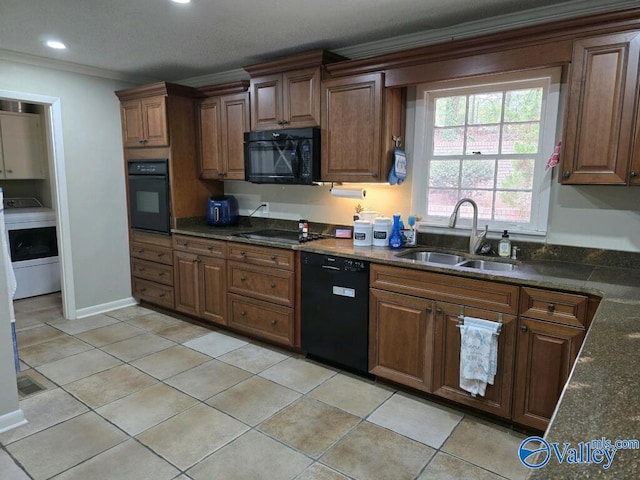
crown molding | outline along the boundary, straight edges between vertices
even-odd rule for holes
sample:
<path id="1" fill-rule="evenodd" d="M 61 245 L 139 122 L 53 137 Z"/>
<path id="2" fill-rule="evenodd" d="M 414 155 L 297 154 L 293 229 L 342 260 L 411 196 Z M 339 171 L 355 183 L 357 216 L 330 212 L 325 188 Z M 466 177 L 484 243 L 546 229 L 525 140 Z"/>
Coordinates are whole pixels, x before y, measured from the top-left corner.
<path id="1" fill-rule="evenodd" d="M 243 80 L 247 80 L 250 78 L 248 73 L 244 69 L 241 68 L 232 70 L 194 77 L 177 81 L 176 83 L 194 87 L 198 87 L 221 84 Z"/>
<path id="2" fill-rule="evenodd" d="M 134 84 L 145 84 L 159 82 L 157 78 L 144 77 L 128 75 L 110 70 L 93 67 L 65 61 L 52 59 L 0 49 L 0 60 L 30 65 L 43 68 L 52 69 L 74 73 L 108 79 Z"/>

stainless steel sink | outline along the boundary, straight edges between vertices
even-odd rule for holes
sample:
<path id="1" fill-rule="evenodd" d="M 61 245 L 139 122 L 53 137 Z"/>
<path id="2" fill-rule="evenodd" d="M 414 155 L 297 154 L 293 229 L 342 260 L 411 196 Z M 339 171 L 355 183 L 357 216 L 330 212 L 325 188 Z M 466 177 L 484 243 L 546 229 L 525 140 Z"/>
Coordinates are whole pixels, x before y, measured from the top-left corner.
<path id="1" fill-rule="evenodd" d="M 457 266 L 476 269 L 480 270 L 499 271 L 510 271 L 514 269 L 515 265 L 510 263 L 498 262 L 486 260 L 467 260 L 460 263 Z"/>
<path id="2" fill-rule="evenodd" d="M 438 264 L 455 265 L 465 260 L 466 258 L 458 255 L 429 251 L 408 251 L 396 254 L 397 257 L 413 260 L 423 263 L 431 263 Z"/>

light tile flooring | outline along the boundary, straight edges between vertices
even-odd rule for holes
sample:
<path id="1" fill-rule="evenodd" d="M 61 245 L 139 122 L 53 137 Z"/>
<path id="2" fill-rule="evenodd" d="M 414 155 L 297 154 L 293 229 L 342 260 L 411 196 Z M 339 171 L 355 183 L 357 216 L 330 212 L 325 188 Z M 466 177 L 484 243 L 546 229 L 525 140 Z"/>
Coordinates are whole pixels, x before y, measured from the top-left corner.
<path id="1" fill-rule="evenodd" d="M 518 461 L 517 449 L 524 435 L 382 385 L 306 360 L 290 352 L 252 342 L 220 330 L 213 331 L 152 310 L 136 306 L 72 322 L 62 318 L 59 293 L 15 302 L 19 350 L 23 370 L 18 377 L 27 376 L 44 390 L 21 397 L 20 404 L 29 424 L 0 435 L 0 476 L 3 480 L 44 479 L 192 480 L 233 479 L 420 479 L 523 479 L 527 472 Z"/>

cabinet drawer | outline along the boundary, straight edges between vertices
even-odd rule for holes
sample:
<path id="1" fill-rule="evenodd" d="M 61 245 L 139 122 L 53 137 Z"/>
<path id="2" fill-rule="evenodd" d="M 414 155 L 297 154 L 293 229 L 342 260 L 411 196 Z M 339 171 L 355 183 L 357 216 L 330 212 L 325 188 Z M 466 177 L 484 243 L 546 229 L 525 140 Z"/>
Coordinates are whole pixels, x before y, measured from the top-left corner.
<path id="1" fill-rule="evenodd" d="M 292 346 L 294 337 L 294 313 L 293 309 L 276 305 L 269 303 L 236 295 L 229 293 L 228 298 L 228 304 L 229 320 L 228 325 L 242 331 L 276 342 Z"/>
<path id="2" fill-rule="evenodd" d="M 171 236 L 163 234 L 152 233 L 135 230 L 130 230 L 130 238 L 131 242 L 142 243 L 154 245 L 164 247 L 172 247 L 172 241 Z"/>
<path id="3" fill-rule="evenodd" d="M 221 241 L 182 235 L 173 235 L 173 249 L 203 255 L 224 258 L 226 251 L 226 243 Z"/>
<path id="4" fill-rule="evenodd" d="M 173 265 L 172 250 L 170 247 L 163 247 L 136 242 L 132 242 L 130 248 L 130 253 L 131 257 L 143 259 L 168 265 Z"/>
<path id="5" fill-rule="evenodd" d="M 138 259 L 132 259 L 131 264 L 132 272 L 132 276 L 144 279 L 171 286 L 173 286 L 173 266 L 161 264 Z"/>
<path id="6" fill-rule="evenodd" d="M 521 293 L 521 302 L 520 315 L 528 317 L 578 327 L 585 327 L 587 314 L 588 297 L 585 296 L 532 288 L 523 287 Z"/>
<path id="7" fill-rule="evenodd" d="M 172 309 L 174 308 L 174 289 L 170 286 L 159 284 L 146 280 L 133 277 L 132 282 L 133 296 L 157 305 Z"/>
<path id="8" fill-rule="evenodd" d="M 257 265 L 275 267 L 282 269 L 294 270 L 294 252 L 290 250 L 266 247 L 260 247 L 251 245 L 236 243 L 228 243 L 227 259 Z"/>
<path id="9" fill-rule="evenodd" d="M 294 274 L 290 271 L 248 265 L 237 262 L 228 262 L 228 291 L 283 305 L 290 307 L 294 307 Z"/>
<path id="10" fill-rule="evenodd" d="M 503 313 L 517 314 L 519 286 L 512 285 L 440 274 L 411 269 L 372 264 L 370 271 L 370 287 L 430 299 L 450 302 L 462 305 L 476 307 Z"/>

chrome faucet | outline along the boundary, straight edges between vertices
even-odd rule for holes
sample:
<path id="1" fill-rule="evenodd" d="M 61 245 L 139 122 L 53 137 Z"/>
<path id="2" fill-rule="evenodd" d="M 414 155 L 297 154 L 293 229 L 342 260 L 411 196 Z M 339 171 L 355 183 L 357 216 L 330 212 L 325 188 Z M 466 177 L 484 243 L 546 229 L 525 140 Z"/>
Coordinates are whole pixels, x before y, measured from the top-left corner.
<path id="1" fill-rule="evenodd" d="M 448 226 L 450 229 L 455 227 L 458 214 L 460 208 L 463 203 L 470 203 L 473 209 L 473 219 L 470 236 L 469 249 L 469 254 L 475 254 L 479 249 L 486 236 L 489 227 L 486 224 L 484 232 L 477 234 L 478 208 L 476 202 L 469 198 L 463 198 L 457 202 L 451 215 Z"/>

